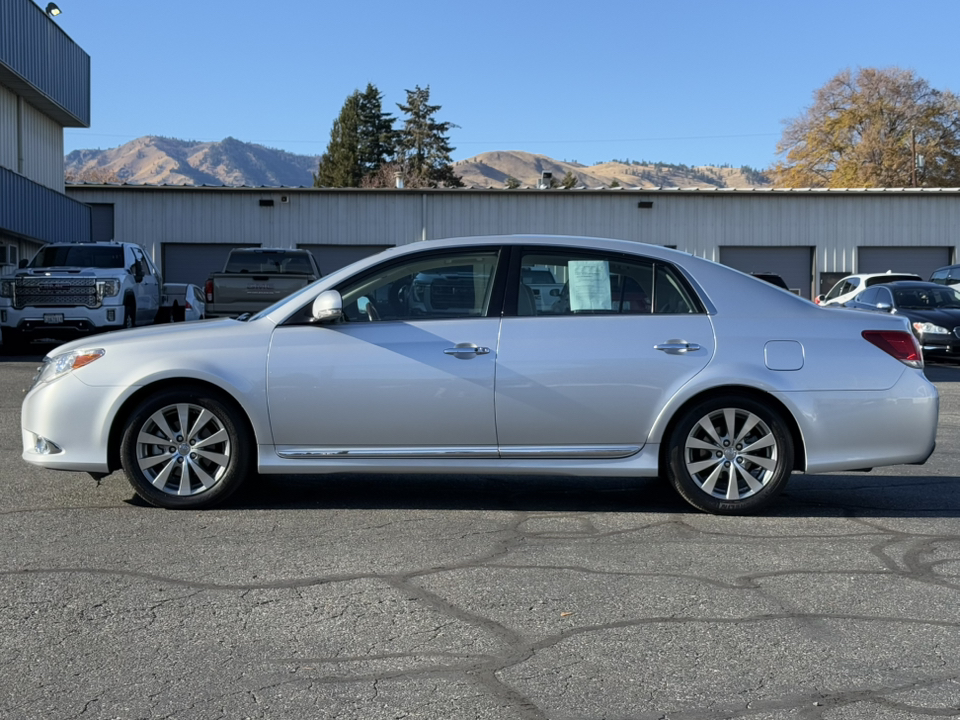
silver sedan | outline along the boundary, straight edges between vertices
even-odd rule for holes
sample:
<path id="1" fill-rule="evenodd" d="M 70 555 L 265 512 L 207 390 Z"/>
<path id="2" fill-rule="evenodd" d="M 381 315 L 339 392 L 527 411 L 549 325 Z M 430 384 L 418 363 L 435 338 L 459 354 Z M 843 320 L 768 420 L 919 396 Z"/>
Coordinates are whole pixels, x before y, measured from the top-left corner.
<path id="1" fill-rule="evenodd" d="M 923 375 L 921 352 L 903 317 L 822 309 L 788 292 L 724 266 L 659 246 L 605 239 L 547 236 L 493 236 L 420 242 L 386 251 L 330 275 L 254 316 L 125 330 L 64 345 L 48 354 L 22 405 L 23 460 L 46 468 L 88 472 L 98 477 L 122 468 L 137 494 L 151 504 L 169 508 L 211 507 L 229 496 L 254 469 L 260 473 L 481 473 L 664 477 L 690 505 L 710 513 L 754 513 L 776 497 L 793 472 L 819 473 L 925 461 L 934 450 L 939 394 Z M 548 272 L 556 282 L 531 288 L 523 279 Z"/>

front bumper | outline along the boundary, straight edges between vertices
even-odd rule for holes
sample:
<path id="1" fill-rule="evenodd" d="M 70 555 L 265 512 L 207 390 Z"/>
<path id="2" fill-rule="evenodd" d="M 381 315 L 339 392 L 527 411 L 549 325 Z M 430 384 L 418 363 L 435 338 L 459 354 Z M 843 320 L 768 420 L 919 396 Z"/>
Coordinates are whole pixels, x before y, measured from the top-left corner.
<path id="1" fill-rule="evenodd" d="M 110 473 L 108 451 L 110 424 L 119 406 L 138 388 L 132 387 L 92 387 L 85 384 L 72 373 L 33 388 L 26 395 L 21 408 L 22 459 L 32 464 L 49 469 Z M 42 453 L 37 450 L 38 438 L 44 438 L 50 452 Z"/>
<path id="2" fill-rule="evenodd" d="M 73 307 L 35 307 L 20 309 L 9 307 L 0 308 L 0 326 L 18 329 L 25 337 L 36 338 L 42 337 L 61 338 L 77 337 L 123 327 L 125 310 L 121 304 L 92 309 Z"/>

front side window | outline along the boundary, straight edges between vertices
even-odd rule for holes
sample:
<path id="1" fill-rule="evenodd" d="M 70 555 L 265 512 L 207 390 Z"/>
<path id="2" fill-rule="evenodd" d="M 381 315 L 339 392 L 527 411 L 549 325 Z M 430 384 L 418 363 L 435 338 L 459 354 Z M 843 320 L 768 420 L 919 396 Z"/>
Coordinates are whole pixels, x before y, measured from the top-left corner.
<path id="1" fill-rule="evenodd" d="M 531 249 L 522 253 L 516 312 L 521 316 L 612 314 L 687 313 L 700 312 L 685 284 L 668 265 L 651 260 L 610 255 L 557 251 L 539 252 Z"/>
<path id="2" fill-rule="evenodd" d="M 350 322 L 395 321 L 481 317 L 486 315 L 490 304 L 498 255 L 497 251 L 462 252 L 421 256 L 384 268 L 355 280 L 351 280 L 338 288 L 342 297 L 344 318 Z"/>

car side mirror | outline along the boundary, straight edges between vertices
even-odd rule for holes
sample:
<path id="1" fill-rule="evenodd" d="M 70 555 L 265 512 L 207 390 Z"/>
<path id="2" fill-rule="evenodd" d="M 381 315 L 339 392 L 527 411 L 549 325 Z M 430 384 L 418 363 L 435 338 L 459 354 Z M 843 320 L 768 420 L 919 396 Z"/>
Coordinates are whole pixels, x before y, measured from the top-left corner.
<path id="1" fill-rule="evenodd" d="M 339 292 L 335 290 L 328 290 L 323 292 L 314 300 L 311 310 L 311 317 L 314 322 L 323 323 L 332 322 L 340 319 L 343 315 L 342 302 L 342 298 Z"/>
<path id="2" fill-rule="evenodd" d="M 888 303 L 878 303 L 876 306 L 877 310 L 892 313 L 896 310 Z"/>
<path id="3" fill-rule="evenodd" d="M 29 261 L 26 259 L 21 259 L 18 264 L 18 269 L 23 269 L 27 267 Z"/>

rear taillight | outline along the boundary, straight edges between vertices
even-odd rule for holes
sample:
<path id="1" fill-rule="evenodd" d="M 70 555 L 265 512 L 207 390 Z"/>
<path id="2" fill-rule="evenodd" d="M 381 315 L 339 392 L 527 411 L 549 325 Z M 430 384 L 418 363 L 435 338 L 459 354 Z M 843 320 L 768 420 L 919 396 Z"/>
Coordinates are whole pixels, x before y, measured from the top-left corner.
<path id="1" fill-rule="evenodd" d="M 872 331 L 868 330 L 861 333 L 863 338 L 910 367 L 919 368 L 923 367 L 922 351 L 914 335 L 904 331 Z"/>
<path id="2" fill-rule="evenodd" d="M 212 279 L 208 279 L 205 284 L 205 293 L 207 302 L 213 302 L 213 296 L 214 292 Z"/>

